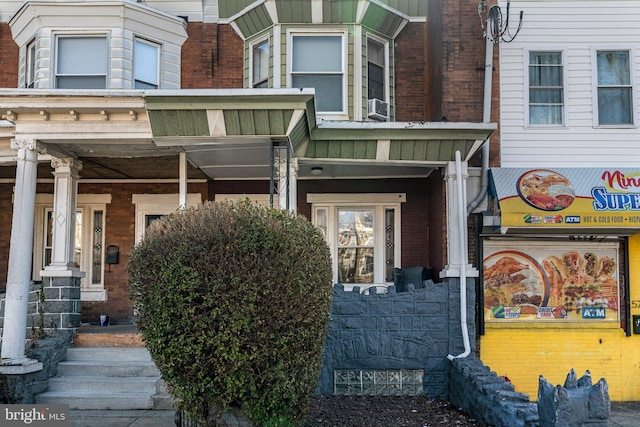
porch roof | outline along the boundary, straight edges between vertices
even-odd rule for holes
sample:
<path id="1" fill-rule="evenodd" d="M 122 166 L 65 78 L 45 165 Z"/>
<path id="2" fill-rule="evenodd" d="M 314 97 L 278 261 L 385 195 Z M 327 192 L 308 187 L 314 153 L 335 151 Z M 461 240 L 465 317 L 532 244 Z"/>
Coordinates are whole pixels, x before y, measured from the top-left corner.
<path id="1" fill-rule="evenodd" d="M 311 176 L 311 167 L 323 167 L 323 177 L 371 177 L 426 176 L 434 169 L 454 160 L 455 152 L 460 151 L 464 159 L 469 159 L 496 128 L 495 124 L 480 123 L 440 122 L 434 123 L 325 121 L 316 119 L 313 89 L 252 89 L 149 91 L 74 91 L 9 89 L 0 91 L 1 116 L 14 124 L 13 135 L 34 138 L 46 145 L 48 154 L 90 160 L 81 175 L 91 177 L 91 162 L 99 158 L 102 164 L 107 160 L 127 177 L 162 178 L 175 178 L 178 171 L 171 168 L 152 168 L 153 175 L 141 165 L 142 159 L 154 159 L 186 152 L 189 163 L 212 179 L 263 179 L 269 176 L 270 150 L 272 142 L 291 145 L 293 156 L 298 158 L 300 179 Z M 9 150 L 6 132 L 0 134 L 0 163 L 9 164 L 14 156 Z M 138 158 L 127 168 L 127 159 Z"/>

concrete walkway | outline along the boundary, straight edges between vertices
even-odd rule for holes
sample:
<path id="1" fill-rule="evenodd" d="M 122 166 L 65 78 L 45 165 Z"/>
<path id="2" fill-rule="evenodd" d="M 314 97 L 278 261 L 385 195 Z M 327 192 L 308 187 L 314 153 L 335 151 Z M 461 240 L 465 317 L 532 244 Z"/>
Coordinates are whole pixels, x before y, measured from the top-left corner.
<path id="1" fill-rule="evenodd" d="M 86 411 L 72 410 L 70 413 L 70 427 L 175 427 L 174 417 L 175 412 L 171 410 L 112 411 Z M 640 426 L 640 402 L 612 402 L 612 409 L 609 424 L 610 427 L 636 427 Z"/>

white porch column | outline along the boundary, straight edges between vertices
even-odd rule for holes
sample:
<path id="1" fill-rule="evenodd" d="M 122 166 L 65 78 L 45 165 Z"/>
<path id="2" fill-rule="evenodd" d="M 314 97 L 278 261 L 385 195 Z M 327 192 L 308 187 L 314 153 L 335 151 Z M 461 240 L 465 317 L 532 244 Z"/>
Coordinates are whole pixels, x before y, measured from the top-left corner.
<path id="1" fill-rule="evenodd" d="M 466 209 L 467 205 L 466 182 L 469 176 L 467 162 L 462 162 L 461 169 L 462 189 L 462 193 L 460 192 L 456 172 L 456 162 L 449 162 L 445 170 L 446 192 L 447 236 L 447 264 L 444 271 L 440 272 L 440 278 L 451 277 L 460 277 L 462 264 L 464 263 L 465 277 L 477 277 L 480 273 L 468 263 L 468 252 L 467 245 L 462 243 L 468 241 L 467 226 L 461 227 L 459 218 L 460 218 L 461 209 L 464 214 L 464 218 L 467 218 Z"/>
<path id="2" fill-rule="evenodd" d="M 2 364 L 1 373 L 25 373 L 37 371 L 42 369 L 42 364 L 26 357 L 25 352 L 27 313 L 29 295 L 32 273 L 31 269 L 34 227 L 35 201 L 37 176 L 37 160 L 38 152 L 43 149 L 34 138 L 17 138 L 11 141 L 11 148 L 17 151 L 16 183 L 14 193 L 14 199 L 6 291 L 6 301 L 4 317 L 4 327 L 1 351 Z"/>
<path id="3" fill-rule="evenodd" d="M 56 271 L 79 270 L 74 261 L 77 189 L 79 177 L 78 173 L 82 168 L 82 162 L 72 158 L 53 158 L 50 163 L 54 169 L 54 192 L 52 256 L 50 265 L 45 267 L 45 271 Z"/>
<path id="4" fill-rule="evenodd" d="M 179 209 L 182 210 L 186 209 L 187 203 L 187 158 L 185 152 L 180 152 L 179 155 Z"/>

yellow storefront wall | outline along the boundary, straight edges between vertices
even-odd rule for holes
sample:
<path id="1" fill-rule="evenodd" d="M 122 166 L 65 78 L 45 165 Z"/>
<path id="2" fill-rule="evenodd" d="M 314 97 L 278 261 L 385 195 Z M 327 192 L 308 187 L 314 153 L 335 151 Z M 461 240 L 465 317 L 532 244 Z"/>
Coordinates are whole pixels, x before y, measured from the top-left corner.
<path id="1" fill-rule="evenodd" d="M 563 384 L 569 371 L 573 368 L 579 377 L 589 370 L 595 384 L 601 377 L 607 380 L 611 401 L 640 401 L 640 334 L 627 337 L 618 324 L 594 321 L 568 324 L 545 324 L 541 322 L 503 323 L 487 323 L 484 336 L 480 338 L 480 356 L 483 362 L 499 375 L 507 376 L 518 391 L 529 395 L 532 401 L 537 400 L 539 375 L 543 376 L 554 385 Z M 640 315 L 640 233 L 629 238 L 629 258 L 631 315 Z"/>

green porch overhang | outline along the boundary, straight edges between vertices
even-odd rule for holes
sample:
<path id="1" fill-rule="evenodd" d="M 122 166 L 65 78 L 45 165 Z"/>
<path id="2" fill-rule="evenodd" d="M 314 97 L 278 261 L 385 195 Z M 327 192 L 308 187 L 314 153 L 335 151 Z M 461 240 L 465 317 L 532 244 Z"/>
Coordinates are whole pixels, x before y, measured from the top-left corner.
<path id="1" fill-rule="evenodd" d="M 374 122 L 326 121 L 315 117 L 314 89 L 250 89 L 150 91 L 39 91 L 15 89 L 0 92 L 1 115 L 14 124 L 12 134 L 36 139 L 46 145 L 48 153 L 54 156 L 73 157 L 120 171 L 123 177 L 172 177 L 175 171 L 158 169 L 153 175 L 141 167 L 144 159 L 173 156 L 185 151 L 190 164 L 212 179 L 268 179 L 270 175 L 272 146 L 287 143 L 298 164 L 298 178 L 317 178 L 311 168 L 323 167 L 322 177 L 345 178 L 422 177 L 454 160 L 456 151 L 460 152 L 463 159 L 468 160 L 489 137 L 497 126 L 491 123 L 436 122 Z M 3 139 L 10 155 L 7 137 Z"/>
<path id="2" fill-rule="evenodd" d="M 235 2 L 222 2 L 220 6 L 220 17 L 222 23 L 234 23 L 243 38 L 249 38 L 276 24 L 361 24 L 380 33 L 392 38 L 410 21 L 426 21 L 428 2 L 424 0 L 324 0 L 320 2 L 322 8 L 317 8 L 313 0 L 279 0 L 271 4 L 261 0 L 240 0 Z"/>

